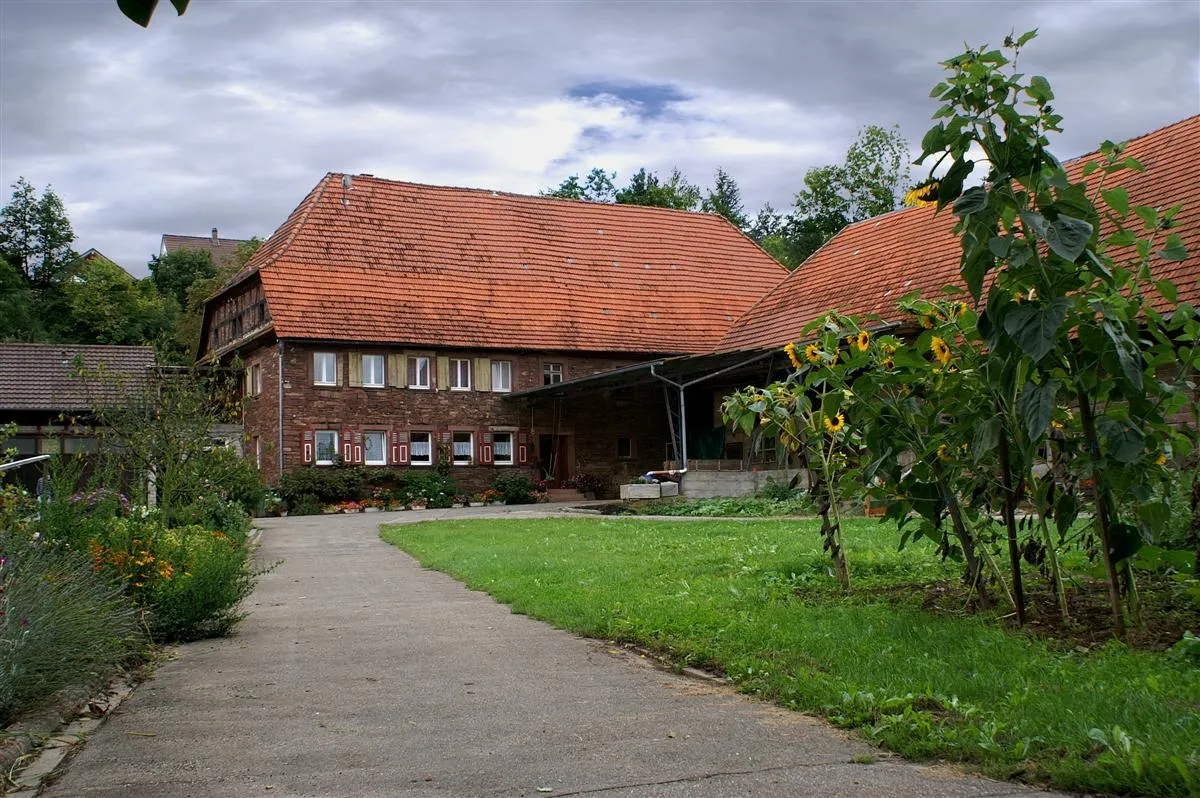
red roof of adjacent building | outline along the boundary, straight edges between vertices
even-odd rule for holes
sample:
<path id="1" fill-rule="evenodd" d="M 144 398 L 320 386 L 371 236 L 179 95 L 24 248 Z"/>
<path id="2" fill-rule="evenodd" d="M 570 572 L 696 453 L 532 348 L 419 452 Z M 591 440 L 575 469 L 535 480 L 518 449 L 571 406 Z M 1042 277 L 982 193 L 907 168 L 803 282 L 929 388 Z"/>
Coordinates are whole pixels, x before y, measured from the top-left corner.
<path id="1" fill-rule="evenodd" d="M 658 353 L 701 352 L 715 347 L 732 322 L 787 274 L 780 265 L 721 216 L 636 206 L 604 204 L 426 185 L 331 173 L 324 178 L 227 286 L 228 290 L 257 273 L 262 283 L 276 334 L 284 338 L 377 342 L 458 347 Z"/>
<path id="2" fill-rule="evenodd" d="M 774 348 L 801 338 L 805 325 L 833 310 L 852 315 L 876 314 L 888 322 L 901 319 L 896 301 L 915 290 L 934 298 L 945 284 L 963 285 L 959 273 L 961 249 L 958 238 L 951 232 L 956 220 L 948 207 L 937 215 L 933 206 L 902 210 L 850 225 L 828 242 L 735 322 L 716 351 L 736 351 Z M 1132 204 L 1165 208 L 1178 204 L 1184 205 L 1171 232 L 1181 235 L 1189 255 L 1184 261 L 1154 260 L 1152 267 L 1155 279 L 1170 279 L 1179 286 L 1179 300 L 1200 304 L 1200 118 L 1195 116 L 1129 141 L 1126 154 L 1134 157 L 1146 168 L 1142 173 L 1127 169 L 1106 177 L 1105 187 L 1125 186 Z M 1085 163 L 1101 158 L 1094 152 L 1067 164 L 1073 178 L 1078 179 Z M 1109 253 L 1120 263 L 1134 257 L 1132 250 L 1114 250 Z M 1101 171 L 1087 179 L 1090 184 L 1100 179 Z M 1135 219 L 1135 233 L 1141 224 Z"/>
<path id="3" fill-rule="evenodd" d="M 185 235 L 163 234 L 160 249 L 160 254 L 166 254 L 185 249 L 207 252 L 211 255 L 213 262 L 219 266 L 233 264 L 236 259 L 238 247 L 249 241 L 241 239 L 221 238 L 216 235 L 217 231 L 214 227 L 212 236 L 191 236 Z"/>

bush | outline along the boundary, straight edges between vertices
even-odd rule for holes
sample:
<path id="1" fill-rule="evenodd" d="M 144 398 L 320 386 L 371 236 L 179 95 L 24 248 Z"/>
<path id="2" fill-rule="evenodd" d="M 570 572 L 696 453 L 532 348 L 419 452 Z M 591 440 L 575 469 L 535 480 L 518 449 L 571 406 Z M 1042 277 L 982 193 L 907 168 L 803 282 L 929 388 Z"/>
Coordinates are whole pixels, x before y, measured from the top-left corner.
<path id="1" fill-rule="evenodd" d="M 0 530 L 0 720 L 2 727 L 17 713 L 39 703 L 61 688 L 108 677 L 145 644 L 136 607 L 115 587 L 94 571 L 86 556 L 61 544 L 32 539 L 8 530 Z"/>
<path id="2" fill-rule="evenodd" d="M 280 481 L 279 495 L 290 506 L 302 496 L 311 496 L 324 505 L 348 500 L 356 500 L 360 498 L 363 490 L 364 474 L 362 468 L 336 466 L 332 467 L 321 467 L 310 466 L 297 469 L 284 475 Z"/>
<path id="3" fill-rule="evenodd" d="M 288 503 L 288 514 L 291 516 L 299 516 L 320 515 L 323 511 L 322 503 L 313 494 L 301 494 Z"/>
<path id="4" fill-rule="evenodd" d="M 803 495 L 803 491 L 798 488 L 798 478 L 794 478 L 790 481 L 778 480 L 769 477 L 756 495 L 761 498 L 776 501 L 786 501 L 798 498 Z"/>
<path id="5" fill-rule="evenodd" d="M 403 496 L 406 502 L 424 501 L 429 508 L 443 508 L 450 507 L 458 490 L 457 483 L 452 477 L 433 471 L 412 469 L 403 474 L 403 484 L 397 489 L 397 495 Z"/>
<path id="6" fill-rule="evenodd" d="M 261 512 L 268 493 L 257 468 L 249 461 L 230 449 L 217 448 L 196 459 L 197 480 L 194 492 L 197 498 L 215 495 L 236 503 L 248 514 L 257 514 Z"/>
<path id="7" fill-rule="evenodd" d="M 250 552 L 244 540 L 238 541 L 233 536 L 201 526 L 187 526 L 169 530 L 157 541 L 156 552 L 173 563 L 174 571 L 172 578 L 156 580 L 150 599 L 149 625 L 154 638 L 165 641 L 180 642 L 228 635 L 245 614 L 237 609 L 242 601 L 253 591 L 255 575 L 251 567 Z"/>
<path id="8" fill-rule="evenodd" d="M 173 522 L 183 525 L 199 525 L 211 530 L 218 530 L 240 542 L 244 542 L 250 530 L 250 517 L 241 504 L 214 496 L 208 496 L 200 499 L 179 512 Z"/>
<path id="9" fill-rule="evenodd" d="M 502 496 L 505 504 L 531 504 L 537 502 L 536 487 L 530 478 L 521 474 L 502 474 L 495 476 L 490 487 Z"/>

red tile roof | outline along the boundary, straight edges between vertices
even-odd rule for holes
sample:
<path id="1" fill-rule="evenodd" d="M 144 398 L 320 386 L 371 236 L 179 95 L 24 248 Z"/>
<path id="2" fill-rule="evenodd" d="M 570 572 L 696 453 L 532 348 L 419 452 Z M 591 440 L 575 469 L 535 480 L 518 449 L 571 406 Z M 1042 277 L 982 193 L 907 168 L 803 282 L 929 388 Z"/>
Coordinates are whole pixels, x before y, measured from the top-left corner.
<path id="1" fill-rule="evenodd" d="M 654 208 L 601 204 L 400 182 L 359 175 L 349 178 L 329 173 L 227 286 L 227 290 L 258 273 L 279 337 L 463 347 L 657 353 L 700 352 L 715 346 L 733 321 L 787 274 L 782 267 L 720 216 Z"/>
<path id="2" fill-rule="evenodd" d="M 806 324 L 832 310 L 855 315 L 877 314 L 889 322 L 900 319 L 896 300 L 915 290 L 934 298 L 946 284 L 963 285 L 959 275 L 960 243 L 951 232 L 955 219 L 948 207 L 938 216 L 933 207 L 906 209 L 851 225 L 835 236 L 735 322 L 717 348 L 717 352 L 774 348 L 799 338 Z M 1130 141 L 1126 153 L 1140 160 L 1146 171 L 1124 170 L 1106 178 L 1106 187 L 1125 186 L 1132 204 L 1164 208 L 1183 203 L 1174 232 L 1180 234 L 1190 255 L 1180 262 L 1153 261 L 1155 279 L 1171 279 L 1179 287 L 1179 300 L 1200 304 L 1200 116 L 1194 116 Z M 1087 161 L 1100 159 L 1095 152 L 1067 164 L 1076 179 Z M 1114 250 L 1110 253 L 1119 263 L 1132 257 L 1132 250 Z"/>
<path id="3" fill-rule="evenodd" d="M 0 344 L 0 410 L 8 411 L 23 410 L 64 411 L 89 409 L 95 402 L 114 398 L 121 389 L 144 377 L 157 365 L 153 348 L 138 346 L 33 344 Z M 91 385 L 75 376 L 77 355 L 86 373 L 101 374 Z"/>
<path id="4" fill-rule="evenodd" d="M 210 236 L 194 236 L 163 234 L 160 252 L 169 253 L 185 249 L 210 252 L 213 262 L 219 266 L 233 263 L 236 257 L 238 246 L 247 242 L 247 240 L 226 238 L 219 238 L 215 240 Z"/>

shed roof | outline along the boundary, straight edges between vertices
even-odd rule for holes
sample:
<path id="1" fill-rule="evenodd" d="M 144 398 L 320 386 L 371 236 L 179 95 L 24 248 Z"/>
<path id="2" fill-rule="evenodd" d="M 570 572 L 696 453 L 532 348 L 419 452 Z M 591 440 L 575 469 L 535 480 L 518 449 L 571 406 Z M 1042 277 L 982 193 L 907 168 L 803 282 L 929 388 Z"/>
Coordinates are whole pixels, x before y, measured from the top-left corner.
<path id="1" fill-rule="evenodd" d="M 73 411 L 90 409 L 98 401 L 113 397 L 125 383 L 145 377 L 156 364 L 154 348 L 138 346 L 79 345 L 4 343 L 0 346 L 0 410 Z M 78 378 L 79 365 L 88 373 L 100 375 L 91 382 Z"/>

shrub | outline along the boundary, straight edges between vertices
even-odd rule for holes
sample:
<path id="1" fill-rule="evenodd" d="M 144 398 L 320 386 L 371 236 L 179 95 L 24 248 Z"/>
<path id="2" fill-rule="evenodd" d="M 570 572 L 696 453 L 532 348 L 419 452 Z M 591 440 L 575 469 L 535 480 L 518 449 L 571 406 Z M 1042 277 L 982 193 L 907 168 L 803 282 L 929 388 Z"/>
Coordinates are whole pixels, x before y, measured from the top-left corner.
<path id="1" fill-rule="evenodd" d="M 413 469 L 404 473 L 403 486 L 399 489 L 409 502 L 424 500 L 429 508 L 441 508 L 450 507 L 454 498 L 459 493 L 456 481 L 450 476 L 434 471 Z"/>
<path id="2" fill-rule="evenodd" d="M 292 503 L 304 495 L 315 497 L 320 503 L 329 504 L 347 500 L 355 500 L 361 497 L 364 479 L 363 469 L 352 467 L 321 467 L 310 466 L 297 469 L 284 475 L 280 482 L 279 491 L 281 498 L 291 507 Z"/>
<path id="3" fill-rule="evenodd" d="M 291 516 L 298 516 L 319 515 L 324 511 L 321 503 L 313 494 L 301 494 L 288 502 L 288 514 Z"/>
<path id="4" fill-rule="evenodd" d="M 187 526 L 169 530 L 159 539 L 156 551 L 175 565 L 172 578 L 156 580 L 150 599 L 150 629 L 156 639 L 181 642 L 228 635 L 245 614 L 237 608 L 253 589 L 255 575 L 251 567 L 250 552 L 245 542 L 219 531 L 212 531 L 202 526 Z"/>
<path id="5" fill-rule="evenodd" d="M 173 521 L 182 525 L 199 525 L 211 530 L 218 530 L 241 542 L 245 540 L 250 528 L 250 517 L 241 504 L 212 495 L 199 499 L 181 511 Z"/>
<path id="6" fill-rule="evenodd" d="M 502 474 L 495 476 L 490 487 L 502 495 L 505 504 L 529 504 L 537 502 L 536 487 L 530 478 L 522 474 Z"/>
<path id="7" fill-rule="evenodd" d="M 5 725 L 15 714 L 42 701 L 59 689 L 110 675 L 145 643 L 135 606 L 115 587 L 94 571 L 86 557 L 60 544 L 36 539 L 8 530 L 0 531 L 0 724 Z"/>
<path id="8" fill-rule="evenodd" d="M 195 493 L 197 498 L 215 495 L 236 503 L 249 514 L 260 513 L 268 493 L 257 468 L 249 461 L 230 449 L 218 448 L 205 453 L 195 461 L 197 476 Z"/>
<path id="9" fill-rule="evenodd" d="M 798 487 L 798 478 L 794 478 L 790 481 L 778 480 L 769 477 L 756 495 L 762 498 L 775 501 L 786 501 L 800 497 L 804 493 Z"/>

